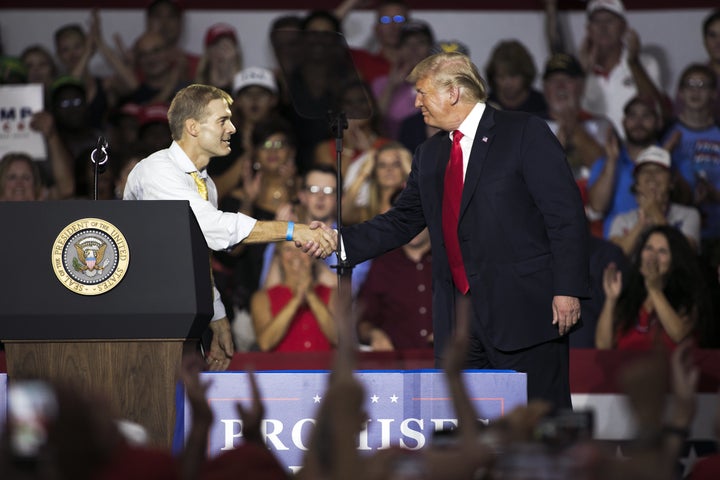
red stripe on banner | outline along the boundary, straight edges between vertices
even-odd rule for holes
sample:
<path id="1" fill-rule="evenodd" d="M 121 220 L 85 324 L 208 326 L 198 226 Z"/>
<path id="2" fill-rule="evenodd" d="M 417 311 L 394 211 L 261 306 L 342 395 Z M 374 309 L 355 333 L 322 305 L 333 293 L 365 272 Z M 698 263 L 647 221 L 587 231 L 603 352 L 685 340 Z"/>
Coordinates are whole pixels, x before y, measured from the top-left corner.
<path id="1" fill-rule="evenodd" d="M 570 349 L 570 380 L 572 393 L 621 393 L 616 380 L 620 372 L 634 361 L 642 357 L 646 353 L 629 351 L 582 349 Z M 235 354 L 228 370 L 241 371 L 251 367 L 256 371 L 271 370 L 330 370 L 332 366 L 333 354 L 329 352 L 304 352 L 296 353 L 253 352 Z M 409 350 L 401 352 L 361 352 L 358 356 L 358 370 L 413 370 L 434 368 L 434 358 L 431 350 Z M 695 350 L 695 360 L 701 372 L 699 392 L 716 393 L 720 385 L 720 350 Z M 5 352 L 0 351 L 0 373 L 7 372 Z"/>
<path id="2" fill-rule="evenodd" d="M 572 349 L 570 359 L 570 377 L 572 393 L 619 393 L 620 389 L 616 381 L 623 369 L 633 362 L 646 355 L 648 353 L 631 351 L 614 350 Z M 716 393 L 720 384 L 720 350 L 696 350 L 695 359 L 701 372 L 700 382 L 698 392 Z"/>

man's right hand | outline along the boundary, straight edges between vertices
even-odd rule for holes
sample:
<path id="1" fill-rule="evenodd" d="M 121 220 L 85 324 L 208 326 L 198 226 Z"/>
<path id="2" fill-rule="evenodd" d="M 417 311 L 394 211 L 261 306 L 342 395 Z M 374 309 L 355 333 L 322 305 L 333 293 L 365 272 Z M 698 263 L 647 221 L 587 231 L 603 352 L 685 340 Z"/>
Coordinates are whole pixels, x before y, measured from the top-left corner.
<path id="1" fill-rule="evenodd" d="M 337 232 L 321 222 L 317 221 L 312 221 L 310 225 L 298 224 L 295 227 L 293 239 L 298 247 L 303 249 L 304 252 L 312 256 L 320 258 L 325 258 L 334 252 L 337 248 Z"/>

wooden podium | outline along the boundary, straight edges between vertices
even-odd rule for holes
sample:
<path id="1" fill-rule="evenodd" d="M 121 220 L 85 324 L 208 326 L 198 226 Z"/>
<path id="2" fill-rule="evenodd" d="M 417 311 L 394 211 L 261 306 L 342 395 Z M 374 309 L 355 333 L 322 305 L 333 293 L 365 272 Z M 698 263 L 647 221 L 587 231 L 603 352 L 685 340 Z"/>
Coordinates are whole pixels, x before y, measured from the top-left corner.
<path id="1" fill-rule="evenodd" d="M 9 381 L 24 378 L 38 378 L 74 384 L 83 390 L 105 395 L 120 418 L 137 422 L 146 428 L 154 445 L 171 447 L 175 418 L 176 375 L 185 343 L 197 342 L 212 315 L 212 299 L 207 246 L 188 203 L 184 201 L 62 201 L 58 202 L 0 202 L 0 216 L 6 226 L 0 240 L 0 338 L 5 344 Z"/>

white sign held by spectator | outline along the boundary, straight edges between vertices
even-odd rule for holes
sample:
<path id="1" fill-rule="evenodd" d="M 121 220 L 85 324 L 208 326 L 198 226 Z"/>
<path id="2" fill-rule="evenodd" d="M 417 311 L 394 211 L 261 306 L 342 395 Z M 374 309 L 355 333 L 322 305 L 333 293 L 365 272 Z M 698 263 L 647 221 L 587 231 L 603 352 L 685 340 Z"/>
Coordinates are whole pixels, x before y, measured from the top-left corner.
<path id="1" fill-rule="evenodd" d="M 20 152 L 29 154 L 34 160 L 45 160 L 47 156 L 45 141 L 41 133 L 30 129 L 30 122 L 33 114 L 43 110 L 43 88 L 41 84 L 30 84 L 26 85 L 6 85 L 0 86 L 0 157 L 9 152 Z"/>

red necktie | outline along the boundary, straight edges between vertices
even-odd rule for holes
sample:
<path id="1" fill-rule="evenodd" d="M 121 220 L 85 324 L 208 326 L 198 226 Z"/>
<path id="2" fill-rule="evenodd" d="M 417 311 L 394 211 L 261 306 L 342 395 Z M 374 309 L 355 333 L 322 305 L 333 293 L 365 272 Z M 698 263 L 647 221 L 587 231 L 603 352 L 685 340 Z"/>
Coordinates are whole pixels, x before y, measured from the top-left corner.
<path id="1" fill-rule="evenodd" d="M 454 283 L 457 289 L 464 294 L 470 290 L 464 266 L 458 238 L 458 228 L 459 214 L 463 185 L 463 158 L 460 141 L 464 134 L 457 130 L 453 134 L 453 141 L 449 161 L 445 172 L 442 211 L 442 227 L 446 250 Z"/>

